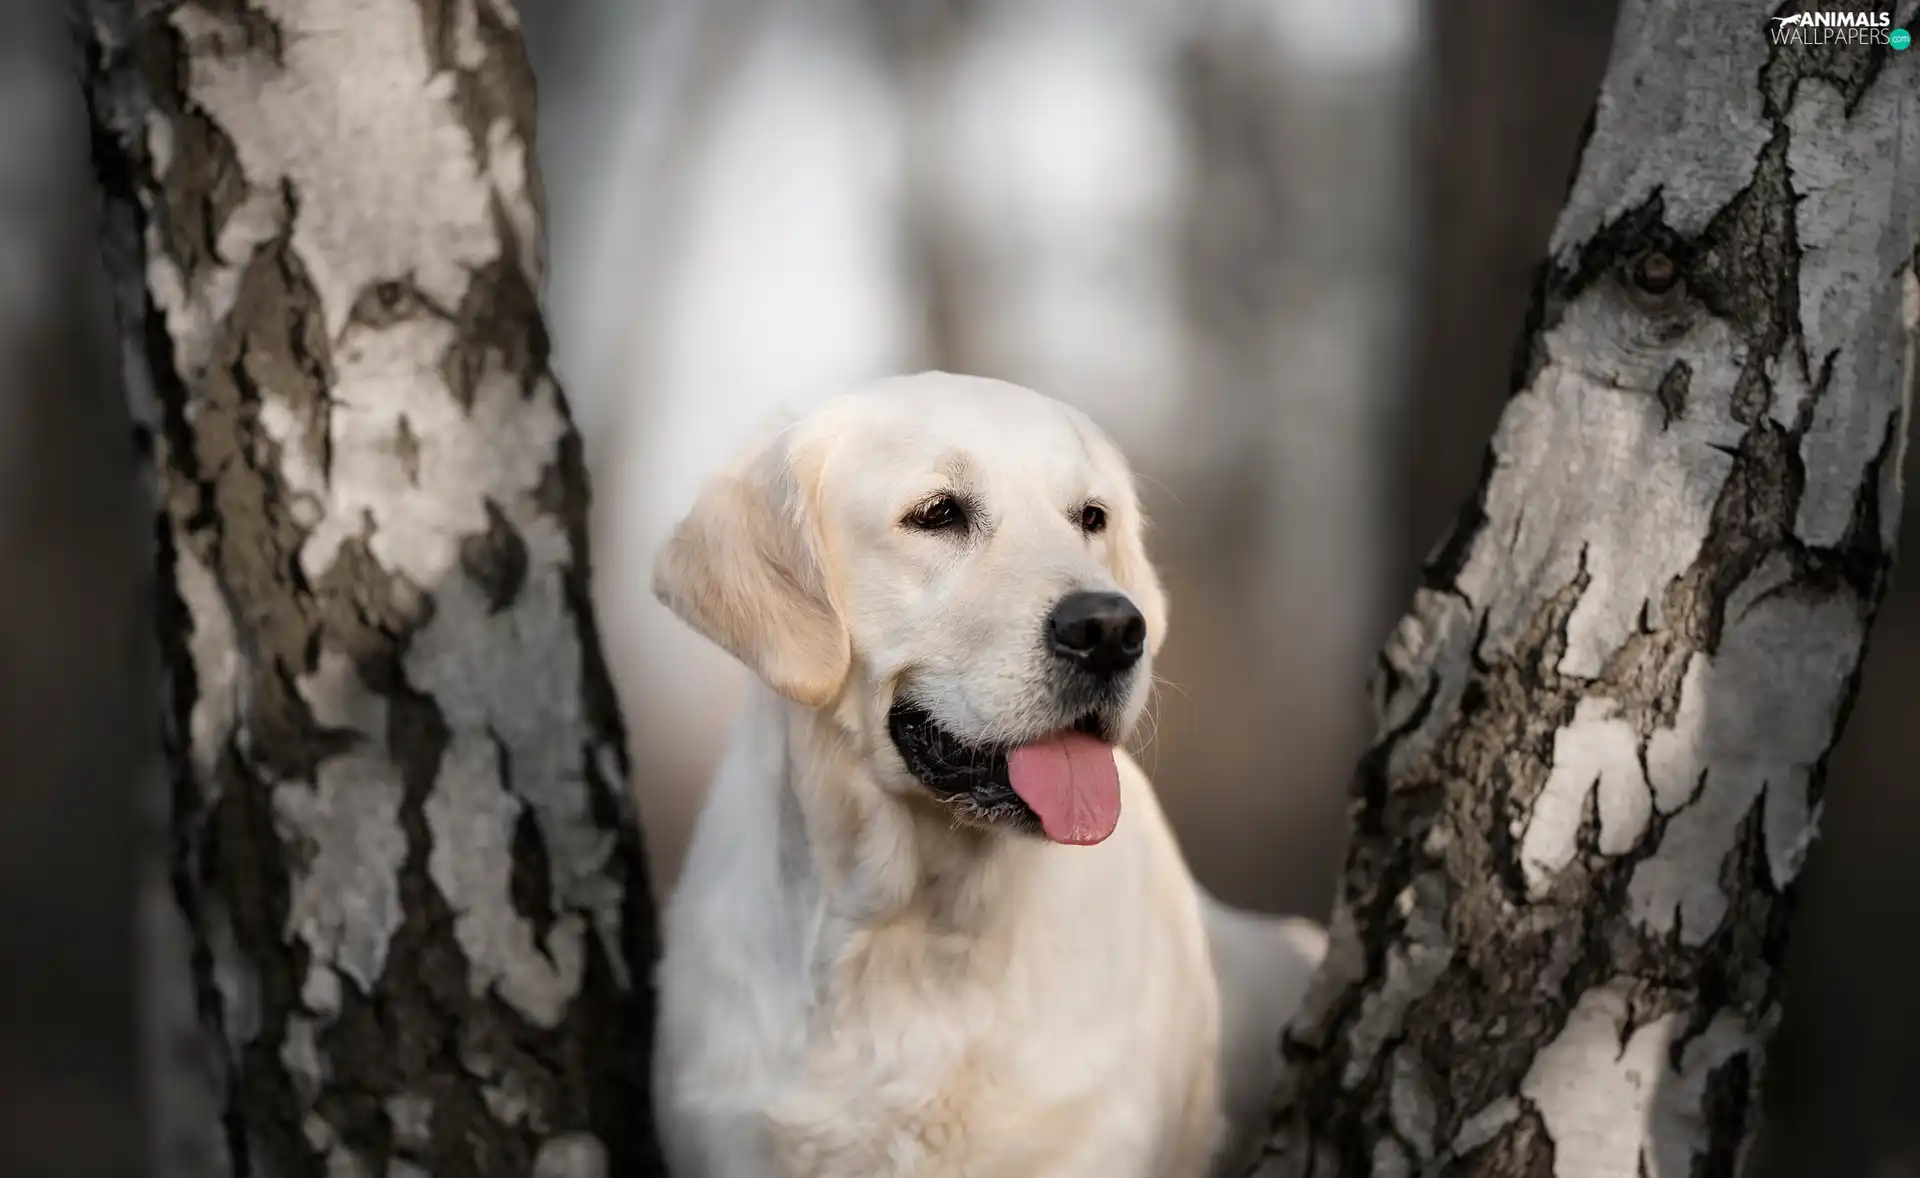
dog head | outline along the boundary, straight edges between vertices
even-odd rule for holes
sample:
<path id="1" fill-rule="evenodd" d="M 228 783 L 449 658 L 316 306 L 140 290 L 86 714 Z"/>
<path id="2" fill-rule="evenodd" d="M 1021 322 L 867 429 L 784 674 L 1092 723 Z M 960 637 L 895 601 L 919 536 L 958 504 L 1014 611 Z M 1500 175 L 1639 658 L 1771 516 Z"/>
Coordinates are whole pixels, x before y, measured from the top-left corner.
<path id="1" fill-rule="evenodd" d="M 973 825 L 1039 833 L 1068 844 L 1098 842 L 1112 831 L 1120 805 L 1113 751 L 1137 723 L 1151 688 L 1151 663 L 1166 634 L 1166 596 L 1143 550 L 1143 519 L 1130 472 L 1118 449 L 1080 412 L 1024 388 L 994 381 L 932 373 L 889 380 L 837 398 L 735 462 L 706 488 L 656 560 L 655 594 L 682 619 L 744 663 L 777 691 L 802 705 L 828 711 L 855 737 L 882 788 L 913 803 L 935 802 Z"/>

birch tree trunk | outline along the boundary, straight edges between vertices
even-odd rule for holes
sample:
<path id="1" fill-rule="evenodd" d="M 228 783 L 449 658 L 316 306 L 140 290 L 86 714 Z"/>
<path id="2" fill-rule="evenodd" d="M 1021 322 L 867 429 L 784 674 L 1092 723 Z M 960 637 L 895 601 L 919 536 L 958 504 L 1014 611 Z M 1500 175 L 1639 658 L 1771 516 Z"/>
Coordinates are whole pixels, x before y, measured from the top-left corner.
<path id="1" fill-rule="evenodd" d="M 538 302 L 541 221 L 532 151 L 533 90 L 511 5 L 501 0 L 272 0 L 246 5 L 95 0 L 86 7 L 96 165 L 107 192 L 108 241 L 140 451 L 157 501 L 158 629 L 167 677 L 164 725 L 171 803 L 169 865 L 185 953 L 151 963 L 152 984 L 189 969 L 212 1124 L 180 1088 L 153 1094 L 181 1115 L 163 1129 L 162 1174 L 533 1176 L 656 1175 L 647 1092 L 653 923 L 618 723 L 590 608 L 581 446 L 549 368 Z"/>
<path id="2" fill-rule="evenodd" d="M 1757 1140 L 1764 1047 L 1777 1016 L 1791 887 L 1818 824 L 1826 760 L 1855 691 L 1864 641 L 1890 567 L 1920 311 L 1920 137 L 1911 64 L 1880 47 L 1772 45 L 1766 4 L 1629 0 L 1575 180 L 1539 279 L 1507 404 L 1476 495 L 1388 646 L 1375 682 L 1380 736 L 1355 779 L 1352 837 L 1329 963 L 1287 1048 L 1299 1070 L 1279 1099 L 1261 1175 L 1641 1178 L 1737 1174 Z"/>

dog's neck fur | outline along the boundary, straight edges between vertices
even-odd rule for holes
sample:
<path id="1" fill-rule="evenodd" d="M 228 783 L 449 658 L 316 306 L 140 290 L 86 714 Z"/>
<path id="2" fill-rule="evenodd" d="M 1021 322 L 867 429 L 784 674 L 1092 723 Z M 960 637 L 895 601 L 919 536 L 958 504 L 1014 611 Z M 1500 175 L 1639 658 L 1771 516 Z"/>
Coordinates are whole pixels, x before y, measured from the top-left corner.
<path id="1" fill-rule="evenodd" d="M 876 782 L 866 741 L 888 737 L 858 733 L 856 719 L 775 698 L 769 721 L 780 724 L 785 764 L 778 819 L 782 881 L 799 894 L 815 894 L 827 918 L 858 934 L 922 932 L 943 938 L 987 938 L 1021 916 L 1019 905 L 1003 902 L 1035 871 L 1048 847 L 1037 839 L 962 826 L 929 798 L 903 798 Z"/>

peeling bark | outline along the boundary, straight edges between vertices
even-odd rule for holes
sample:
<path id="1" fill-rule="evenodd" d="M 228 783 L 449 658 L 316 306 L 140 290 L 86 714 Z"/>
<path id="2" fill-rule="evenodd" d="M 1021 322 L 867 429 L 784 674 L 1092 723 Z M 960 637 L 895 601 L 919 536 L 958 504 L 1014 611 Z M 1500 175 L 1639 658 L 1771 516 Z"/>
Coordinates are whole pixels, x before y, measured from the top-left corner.
<path id="1" fill-rule="evenodd" d="M 1634 1178 L 1738 1173 L 1755 1145 L 1766 1039 L 1778 1020 L 1786 922 L 1796 876 L 1817 827 L 1826 762 L 1856 690 L 1863 645 L 1889 573 L 1920 321 L 1920 146 L 1910 80 L 1885 47 L 1772 45 L 1765 4 L 1624 3 L 1610 67 L 1571 191 L 1541 271 L 1508 402 L 1476 493 L 1384 653 L 1374 689 L 1380 734 L 1354 782 L 1353 832 L 1329 962 L 1286 1049 L 1298 1069 L 1277 1103 L 1261 1175 Z"/>
<path id="2" fill-rule="evenodd" d="M 86 6 L 89 98 L 139 455 L 153 493 L 171 805 L 168 867 L 187 950 L 171 965 L 189 972 L 217 1125 L 162 1124 L 163 1175 L 657 1175 L 647 1091 L 655 933 L 617 714 L 590 608 L 581 445 L 549 367 L 537 296 L 542 262 L 531 87 L 513 7 L 502 0 L 278 0 L 155 5 L 99 0 Z"/>

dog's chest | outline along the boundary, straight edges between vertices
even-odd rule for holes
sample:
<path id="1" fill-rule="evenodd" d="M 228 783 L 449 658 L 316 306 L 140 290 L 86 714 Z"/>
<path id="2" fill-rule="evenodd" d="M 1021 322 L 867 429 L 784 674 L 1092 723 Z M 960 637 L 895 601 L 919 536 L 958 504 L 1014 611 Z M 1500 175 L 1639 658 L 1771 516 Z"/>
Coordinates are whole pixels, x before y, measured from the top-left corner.
<path id="1" fill-rule="evenodd" d="M 847 1036 L 810 1054 L 795 1081 L 781 1088 L 765 1112 L 771 1135 L 795 1178 L 867 1178 L 874 1175 L 907 1178 L 1130 1178 L 1135 1169 L 1116 1159 L 1145 1159 L 1156 1153 L 1155 1102 L 1120 1075 L 1107 1090 L 1061 1080 L 1036 1068 L 1009 1068 L 1007 1057 L 991 1046 L 952 1052 L 916 1051 L 910 1034 L 892 1038 Z M 1095 1156 L 1117 1160 L 1097 1167 L 1090 1163 Z"/>
<path id="2" fill-rule="evenodd" d="M 1056 975 L 1050 988 L 1027 984 L 1018 967 L 976 971 L 979 962 L 942 961 L 937 954 L 908 968 L 882 958 L 855 963 L 832 1010 L 815 1017 L 764 1113 L 778 1149 L 796 1174 L 816 1178 L 880 1175 L 921 1177 L 1122 1178 L 1150 1174 L 1165 1112 L 1158 1078 L 1129 1063 L 1144 1052 L 1114 1028 L 1128 1025 L 1098 982 L 1083 989 Z"/>

